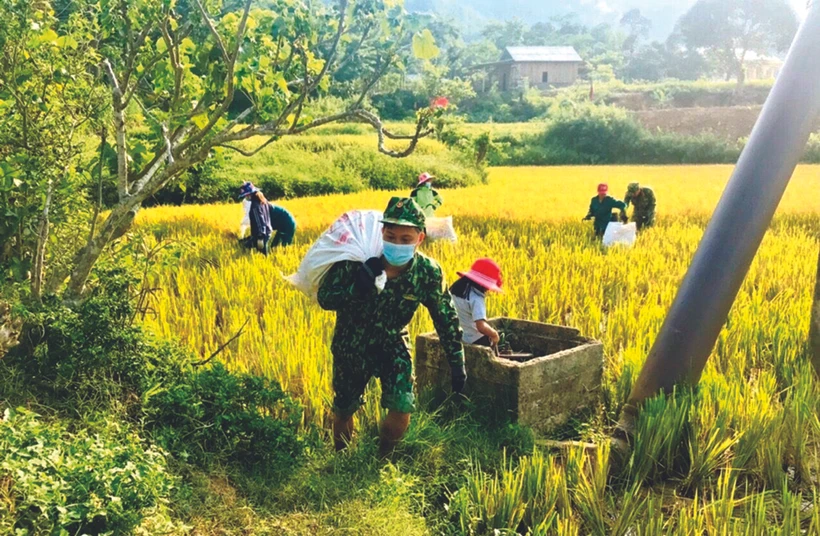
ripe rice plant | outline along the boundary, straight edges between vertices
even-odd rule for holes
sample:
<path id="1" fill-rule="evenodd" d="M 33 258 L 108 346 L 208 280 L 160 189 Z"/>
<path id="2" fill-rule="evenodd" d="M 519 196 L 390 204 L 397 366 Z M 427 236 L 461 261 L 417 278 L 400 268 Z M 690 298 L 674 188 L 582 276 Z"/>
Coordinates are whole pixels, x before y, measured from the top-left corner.
<path id="1" fill-rule="evenodd" d="M 806 351 L 820 225 L 816 195 L 820 167 L 800 167 L 744 284 L 697 390 L 651 401 L 643 415 L 632 456 L 615 478 L 606 479 L 609 454 L 573 453 L 566 459 L 540 454 L 506 462 L 495 475 L 474 464 L 449 509 L 464 533 L 599 534 L 792 534 L 820 528 L 816 505 L 820 394 Z M 478 257 L 493 257 L 504 270 L 506 293 L 487 299 L 491 316 L 507 316 L 573 326 L 604 343 L 606 364 L 601 404 L 581 439 L 605 438 L 627 397 L 674 296 L 732 169 L 725 166 L 492 169 L 488 185 L 442 191 L 445 203 L 439 214 L 454 216 L 459 244 L 425 243 L 423 250 L 441 262 L 450 281 Z M 145 322 L 159 334 L 178 338 L 205 358 L 250 320 L 249 329 L 219 356 L 229 367 L 269 375 L 305 404 L 304 422 L 326 426 L 332 393 L 330 343 L 334 318 L 284 282 L 281 276 L 294 272 L 313 241 L 343 211 L 354 208 L 382 209 L 391 195 L 386 192 L 367 192 L 350 195 L 299 199 L 285 203 L 300 223 L 296 244 L 267 258 L 241 250 L 235 236 L 241 217 L 240 205 L 164 207 L 144 211 L 138 224 L 160 238 L 172 238 L 191 244 L 180 269 L 161 273 L 151 285 L 160 289 Z M 658 196 L 658 225 L 641 235 L 635 248 L 605 250 L 592 239 L 590 226 L 581 222 L 598 182 L 609 182 L 611 194 L 620 196 L 632 180 L 651 185 Z M 358 429 L 372 436 L 379 415 L 378 388 L 370 389 Z M 422 312 L 411 325 L 413 335 L 433 329 L 429 317 Z"/>

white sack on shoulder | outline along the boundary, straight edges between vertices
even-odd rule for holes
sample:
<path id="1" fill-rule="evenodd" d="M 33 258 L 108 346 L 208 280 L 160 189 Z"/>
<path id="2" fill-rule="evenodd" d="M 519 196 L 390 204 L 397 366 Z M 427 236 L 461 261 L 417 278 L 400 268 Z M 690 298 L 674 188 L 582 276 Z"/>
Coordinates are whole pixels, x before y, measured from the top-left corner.
<path id="1" fill-rule="evenodd" d="M 305 294 L 316 299 L 323 278 L 334 264 L 344 261 L 364 262 L 370 258 L 383 256 L 382 222 L 383 213 L 379 211 L 364 211 L 354 210 L 344 214 L 316 241 L 304 258 L 297 272 L 285 279 Z M 386 277 L 377 278 L 376 286 L 381 291 L 386 283 Z"/>

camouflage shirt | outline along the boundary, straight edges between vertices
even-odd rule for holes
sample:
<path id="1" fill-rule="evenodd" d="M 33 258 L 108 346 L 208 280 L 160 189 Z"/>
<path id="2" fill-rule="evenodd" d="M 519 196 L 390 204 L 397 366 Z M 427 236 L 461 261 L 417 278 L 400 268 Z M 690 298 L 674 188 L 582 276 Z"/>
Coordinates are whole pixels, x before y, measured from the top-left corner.
<path id="1" fill-rule="evenodd" d="M 631 204 L 634 208 L 634 213 L 636 217 L 640 215 L 644 217 L 654 215 L 656 204 L 656 198 L 652 189 L 648 187 L 641 187 L 640 194 L 636 195 L 628 192 L 625 198 L 625 203 L 627 207 Z"/>
<path id="2" fill-rule="evenodd" d="M 384 291 L 378 293 L 375 287 L 365 295 L 360 294 L 355 287 L 355 277 L 362 263 L 354 262 L 341 262 L 334 265 L 323 280 L 318 292 L 318 302 L 323 309 L 337 312 L 337 322 L 333 342 L 333 352 L 354 353 L 361 352 L 375 342 L 396 340 L 400 341 L 419 306 L 424 305 L 429 312 L 451 366 L 464 366 L 462 334 L 457 313 L 441 268 L 437 262 L 421 254 L 417 254 L 409 267 L 401 276 L 387 282 Z"/>

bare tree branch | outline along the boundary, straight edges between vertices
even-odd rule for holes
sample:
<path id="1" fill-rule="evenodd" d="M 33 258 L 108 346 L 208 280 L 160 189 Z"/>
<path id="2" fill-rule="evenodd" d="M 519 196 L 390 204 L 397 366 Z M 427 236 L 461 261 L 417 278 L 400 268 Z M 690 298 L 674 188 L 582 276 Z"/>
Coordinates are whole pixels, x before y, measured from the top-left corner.
<path id="1" fill-rule="evenodd" d="M 103 163 L 105 149 L 107 132 L 105 127 L 103 126 L 100 133 L 100 144 L 99 159 L 98 163 L 99 167 L 98 182 L 98 196 L 91 222 L 89 236 L 87 243 L 92 242 L 95 236 L 96 228 L 103 202 L 103 179 L 104 161 Z"/>
<path id="2" fill-rule="evenodd" d="M 179 151 L 183 152 L 193 145 L 199 142 L 209 134 L 217 123 L 227 112 L 234 99 L 235 92 L 235 87 L 234 78 L 236 63 L 246 29 L 251 5 L 253 0 L 246 0 L 243 15 L 236 33 L 236 43 L 233 52 L 227 59 L 227 94 L 219 107 L 209 120 L 208 124 L 199 132 L 191 137 L 179 147 Z M 199 3 L 200 0 L 195 0 Z"/>
<path id="3" fill-rule="evenodd" d="M 230 61 L 227 49 L 221 37 L 200 0 L 194 0 L 197 6 L 213 37 L 214 37 L 221 52 L 224 60 L 227 65 Z"/>
<path id="4" fill-rule="evenodd" d="M 221 147 L 226 148 L 234 151 L 246 157 L 253 157 L 274 142 L 280 138 L 274 136 L 271 137 L 260 146 L 256 149 L 251 151 L 246 151 L 238 147 L 232 145 L 226 144 L 221 144 L 217 146 Z"/>
<path id="5" fill-rule="evenodd" d="M 380 118 L 370 112 L 363 110 L 356 110 L 355 115 L 371 125 L 377 130 L 378 140 L 378 149 L 381 153 L 394 158 L 403 158 L 413 153 L 420 139 L 432 135 L 435 130 L 424 128 L 427 122 L 424 118 L 420 118 L 416 126 L 416 130 L 414 136 L 410 139 L 410 143 L 404 151 L 397 152 L 386 148 L 384 140 L 385 137 L 384 126 Z"/>
<path id="6" fill-rule="evenodd" d="M 322 69 L 313 82 L 309 82 L 309 75 L 306 54 L 300 50 L 300 53 L 303 59 L 304 73 L 304 78 L 302 82 L 302 90 L 298 98 L 290 102 L 275 122 L 274 129 L 278 129 L 289 117 L 293 111 L 298 109 L 295 119 L 290 127 L 292 130 L 297 127 L 298 121 L 301 116 L 303 106 L 309 94 L 315 90 L 327 74 L 334 61 L 339 44 L 346 28 L 345 24 L 346 16 L 346 12 L 349 0 L 339 0 L 339 15 L 337 21 L 337 30 L 334 36 L 333 44 L 324 65 Z M 291 56 L 292 58 L 294 50 L 292 48 Z"/>
<path id="7" fill-rule="evenodd" d="M 163 134 L 165 147 L 167 152 L 158 151 L 158 152 L 147 171 L 141 179 L 135 183 L 134 188 L 135 196 L 140 196 L 146 188 L 156 176 L 163 164 L 166 163 L 170 166 L 177 164 L 177 160 L 174 156 L 174 148 L 179 139 L 185 136 L 193 127 L 189 126 L 183 129 L 173 138 L 168 138 L 167 128 L 163 127 Z M 159 188 L 163 186 L 173 177 L 168 177 L 159 182 Z M 148 197 L 147 195 L 140 198 L 143 200 Z"/>
<path id="8" fill-rule="evenodd" d="M 111 81 L 113 88 L 113 108 L 115 132 L 116 137 L 118 161 L 118 169 L 117 173 L 118 183 L 118 195 L 121 201 L 129 195 L 128 180 L 128 159 L 126 141 L 126 127 L 124 111 L 123 96 L 120 84 L 109 60 L 105 58 L 103 65 Z"/>
<path id="9" fill-rule="evenodd" d="M 427 120 L 421 117 L 416 126 L 415 133 L 411 136 L 387 135 L 383 123 L 380 118 L 368 111 L 359 109 L 360 110 L 350 110 L 315 120 L 308 124 L 293 128 L 276 129 L 274 123 L 251 126 L 236 132 L 224 132 L 215 138 L 214 145 L 228 148 L 246 156 L 252 156 L 271 143 L 277 138 L 299 134 L 329 124 L 354 119 L 359 119 L 369 124 L 378 132 L 378 149 L 381 153 L 394 158 L 404 158 L 413 152 L 422 138 L 428 137 L 434 133 L 434 129 L 426 128 Z M 245 151 L 228 143 L 245 140 L 257 136 L 271 136 L 263 146 L 253 151 Z M 385 138 L 411 141 L 405 151 L 394 151 L 385 147 Z"/>
<path id="10" fill-rule="evenodd" d="M 214 352 L 206 359 L 192 364 L 195 367 L 200 367 L 204 366 L 208 364 L 227 348 L 229 345 L 240 337 L 241 337 L 250 321 L 250 317 L 248 317 L 244 324 L 236 334 L 223 344 Z"/>
<path id="11" fill-rule="evenodd" d="M 165 142 L 167 154 L 167 160 L 169 164 L 173 164 L 174 160 L 173 150 L 172 143 L 169 137 L 169 131 L 167 125 L 163 123 L 162 128 L 162 135 Z"/>
<path id="12" fill-rule="evenodd" d="M 50 223 L 49 214 L 55 187 L 54 181 L 50 179 L 48 185 L 48 190 L 38 229 L 35 254 L 31 286 L 33 298 L 39 303 L 41 299 L 45 268 L 45 254 L 49 233 Z"/>
<path id="13" fill-rule="evenodd" d="M 390 59 L 386 60 L 381 69 L 377 70 L 372 79 L 366 83 L 357 101 L 352 108 L 356 109 L 360 108 L 366 97 L 375 85 L 386 73 L 392 64 L 392 56 Z"/>

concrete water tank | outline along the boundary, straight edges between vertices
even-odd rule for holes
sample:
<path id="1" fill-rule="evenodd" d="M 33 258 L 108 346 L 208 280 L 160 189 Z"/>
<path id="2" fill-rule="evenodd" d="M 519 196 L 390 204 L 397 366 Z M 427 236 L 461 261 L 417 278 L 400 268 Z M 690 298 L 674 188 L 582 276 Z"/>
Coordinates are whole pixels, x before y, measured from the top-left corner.
<path id="1" fill-rule="evenodd" d="M 513 420 L 543 433 L 547 433 L 564 424 L 574 415 L 597 404 L 600 398 L 603 369 L 603 348 L 600 342 L 583 337 L 577 329 L 507 318 L 499 318 L 489 321 L 492 326 L 505 334 L 515 354 L 496 356 L 490 348 L 465 345 L 465 355 L 468 377 L 465 395 L 476 401 L 482 399 L 506 410 Z M 436 333 L 418 335 L 416 342 L 416 374 L 419 391 L 430 388 L 435 392 L 449 392 L 450 386 L 449 366 Z"/>

